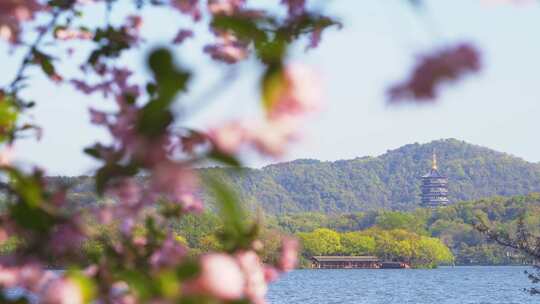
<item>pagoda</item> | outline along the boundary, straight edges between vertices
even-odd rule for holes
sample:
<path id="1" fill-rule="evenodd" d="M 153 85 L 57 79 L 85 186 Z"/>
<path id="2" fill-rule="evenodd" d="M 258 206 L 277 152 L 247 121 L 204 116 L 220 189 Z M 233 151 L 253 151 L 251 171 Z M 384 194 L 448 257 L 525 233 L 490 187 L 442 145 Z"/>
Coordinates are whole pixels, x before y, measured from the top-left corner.
<path id="1" fill-rule="evenodd" d="M 422 176 L 422 184 L 421 189 L 422 193 L 421 198 L 421 204 L 423 207 L 434 208 L 443 206 L 447 206 L 449 204 L 448 195 L 448 178 L 440 173 L 438 171 L 436 154 L 433 152 L 432 161 L 432 167 L 430 171 L 426 174 Z"/>

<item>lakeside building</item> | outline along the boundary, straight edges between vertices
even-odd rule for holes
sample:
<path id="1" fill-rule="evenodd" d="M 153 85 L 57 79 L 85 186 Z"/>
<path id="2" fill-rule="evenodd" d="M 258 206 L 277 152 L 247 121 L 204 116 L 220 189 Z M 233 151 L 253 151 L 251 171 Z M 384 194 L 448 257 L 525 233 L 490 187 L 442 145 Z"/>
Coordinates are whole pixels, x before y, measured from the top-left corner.
<path id="1" fill-rule="evenodd" d="M 448 197 L 448 178 L 440 173 L 438 169 L 436 154 L 433 152 L 432 161 L 432 167 L 430 171 L 426 174 L 421 177 L 422 181 L 421 190 L 421 204 L 423 207 L 434 208 L 444 206 L 446 206 L 450 203 Z"/>
<path id="2" fill-rule="evenodd" d="M 312 256 L 311 259 L 312 263 L 311 267 L 317 269 L 379 269 L 402 268 L 411 268 L 408 264 L 403 262 L 381 261 L 378 257 L 374 256 Z"/>

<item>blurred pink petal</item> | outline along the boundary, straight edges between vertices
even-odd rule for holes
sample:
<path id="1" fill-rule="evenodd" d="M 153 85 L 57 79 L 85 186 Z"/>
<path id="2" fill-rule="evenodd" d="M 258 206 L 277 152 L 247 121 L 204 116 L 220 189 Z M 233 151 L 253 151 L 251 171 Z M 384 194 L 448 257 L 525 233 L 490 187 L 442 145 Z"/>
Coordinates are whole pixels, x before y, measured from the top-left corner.
<path id="1" fill-rule="evenodd" d="M 42 303 L 47 304 L 80 304 L 84 303 L 82 291 L 79 285 L 73 281 L 67 278 L 62 278 L 54 281 L 47 288 L 41 299 Z"/>
<path id="2" fill-rule="evenodd" d="M 17 43 L 19 40 L 19 34 L 23 23 L 32 20 L 37 12 L 38 12 L 46 8 L 38 0 L 2 0 L 0 3 L 0 38 L 7 40 L 13 43 Z"/>
<path id="3" fill-rule="evenodd" d="M 240 121 L 231 121 L 219 127 L 213 129 L 208 132 L 208 136 L 217 149 L 225 153 L 230 154 L 234 154 L 239 151 L 239 150 L 244 143 L 246 139 L 246 131 L 244 127 Z"/>
<path id="4" fill-rule="evenodd" d="M 246 280 L 245 291 L 246 296 L 255 304 L 261 304 L 266 303 L 265 298 L 268 289 L 267 284 L 265 277 L 265 272 L 261 261 L 257 254 L 253 251 L 246 251 L 235 254 L 241 269 L 244 274 Z"/>
<path id="5" fill-rule="evenodd" d="M 175 37 L 172 42 L 174 43 L 172 44 L 180 44 L 184 42 L 187 38 L 189 38 L 193 37 L 193 31 L 184 29 L 182 29 L 178 31 Z"/>
<path id="6" fill-rule="evenodd" d="M 69 251 L 75 251 L 80 249 L 84 240 L 84 236 L 80 229 L 76 225 L 72 223 L 67 223 L 65 224 L 58 225 L 52 234 L 48 244 L 55 253 L 60 254 L 65 253 Z"/>
<path id="7" fill-rule="evenodd" d="M 288 10 L 288 13 L 289 17 L 293 18 L 303 14 L 305 11 L 306 0 L 281 0 L 282 4 L 287 6 Z"/>
<path id="8" fill-rule="evenodd" d="M 123 179 L 114 185 L 108 188 L 108 194 L 115 198 L 122 204 L 128 206 L 133 206 L 140 202 L 142 196 L 142 192 L 140 187 L 135 180 L 131 178 L 126 178 L 128 179 Z"/>
<path id="9" fill-rule="evenodd" d="M 442 83 L 458 80 L 467 74 L 479 71 L 481 66 L 479 53 L 475 47 L 466 43 L 455 46 L 446 48 L 438 51 L 432 54 L 425 55 L 420 58 L 409 79 L 402 83 L 391 87 L 388 92 L 390 101 L 398 101 L 406 99 L 423 100 L 434 100 L 437 96 L 437 90 Z"/>
<path id="10" fill-rule="evenodd" d="M 254 126 L 249 131 L 249 139 L 260 153 L 273 157 L 280 157 L 284 155 L 287 148 L 288 144 L 298 139 L 297 129 L 298 131 L 298 122 L 296 119 L 289 117 L 283 117 L 283 118 L 266 121 Z"/>
<path id="11" fill-rule="evenodd" d="M 194 292 L 201 293 L 207 293 L 221 300 L 237 300 L 242 298 L 244 291 L 245 281 L 243 273 L 235 259 L 228 255 L 220 253 L 203 255 L 200 260 L 201 268 L 200 274 L 195 283 L 190 287 Z"/>
<path id="12" fill-rule="evenodd" d="M 14 149 L 12 145 L 6 145 L 0 152 L 0 166 L 6 166 L 10 165 L 13 159 L 14 155 Z"/>
<path id="13" fill-rule="evenodd" d="M 196 21 L 200 20 L 201 16 L 201 12 L 199 8 L 198 0 L 171 0 L 171 5 L 176 9 L 182 13 L 190 16 Z"/>
<path id="14" fill-rule="evenodd" d="M 202 202 L 196 199 L 196 194 L 199 188 L 199 181 L 197 176 L 193 170 L 182 165 L 167 162 L 163 162 L 158 164 L 156 168 L 154 168 L 152 178 L 151 177 L 153 191 L 158 195 L 164 195 L 169 201 L 182 205 L 184 211 L 197 211 L 202 208 Z"/>
<path id="15" fill-rule="evenodd" d="M 178 242 L 172 234 L 169 234 L 159 249 L 153 253 L 150 257 L 150 263 L 153 267 L 157 268 L 168 267 L 172 267 L 178 265 L 183 259 L 187 255 L 187 250 L 185 246 Z"/>
<path id="16" fill-rule="evenodd" d="M 245 2 L 245 0 L 209 0 L 208 3 L 208 9 L 212 14 L 217 15 L 221 14 L 224 15 L 231 15 L 242 6 Z"/>
<path id="17" fill-rule="evenodd" d="M 297 64 L 291 64 L 284 69 L 281 82 L 277 87 L 272 89 L 270 104 L 269 114 L 271 119 L 285 115 L 300 115 L 320 109 L 322 102 L 322 83 L 317 73 L 306 66 Z"/>
<path id="18" fill-rule="evenodd" d="M 213 59 L 225 62 L 230 64 L 235 63 L 244 59 L 247 58 L 248 54 L 247 48 L 244 44 L 236 42 L 228 42 L 226 43 L 217 43 L 212 45 L 208 45 L 204 47 L 204 52 L 208 53 Z"/>
<path id="19" fill-rule="evenodd" d="M 285 237 L 282 241 L 281 255 L 279 261 L 279 266 L 282 271 L 289 271 L 294 270 L 298 263 L 299 243 L 297 239 L 289 237 Z"/>
<path id="20" fill-rule="evenodd" d="M 270 283 L 276 281 L 279 277 L 279 271 L 274 267 L 265 265 L 264 268 L 264 273 L 266 282 Z"/>
<path id="21" fill-rule="evenodd" d="M 91 32 L 83 30 L 70 29 L 64 28 L 59 28 L 61 29 L 57 29 L 54 33 L 55 38 L 61 40 L 73 40 L 77 39 L 82 40 L 89 40 L 93 38 L 93 34 Z"/>

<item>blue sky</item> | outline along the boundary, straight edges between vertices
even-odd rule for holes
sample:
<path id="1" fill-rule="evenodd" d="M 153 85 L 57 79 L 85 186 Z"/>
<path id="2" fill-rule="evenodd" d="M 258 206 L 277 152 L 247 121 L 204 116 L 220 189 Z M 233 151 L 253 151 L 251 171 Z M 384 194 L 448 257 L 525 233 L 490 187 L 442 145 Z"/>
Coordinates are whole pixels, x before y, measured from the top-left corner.
<path id="1" fill-rule="evenodd" d="M 312 65 L 323 76 L 326 94 L 324 110 L 307 121 L 304 129 L 305 139 L 293 147 L 285 158 L 279 161 L 303 158 L 334 160 L 381 154 L 405 144 L 452 137 L 513 154 L 530 161 L 540 161 L 540 142 L 537 138 L 540 124 L 540 86 L 538 74 L 540 70 L 540 40 L 533 33 L 540 25 L 540 7 L 536 5 L 517 7 L 508 5 L 490 6 L 479 0 L 428 1 L 427 6 L 420 15 L 402 0 L 332 0 L 325 4 L 326 9 L 344 22 L 344 29 L 328 31 L 318 49 L 304 53 L 302 43 L 296 47 L 290 59 Z M 21 163 L 39 163 L 51 174 L 71 175 L 91 172 L 97 165 L 81 153 L 83 147 L 99 139 L 107 139 L 106 133 L 89 124 L 87 105 L 108 109 L 111 102 L 96 96 L 90 98 L 78 94 L 67 86 L 54 86 L 37 75 L 25 93 L 40 104 L 33 113 L 35 121 L 45 128 L 44 138 L 39 142 L 28 139 L 17 144 L 17 161 Z M 385 89 L 394 82 L 404 78 L 414 62 L 414 55 L 424 50 L 463 40 L 471 41 L 483 50 L 484 69 L 480 73 L 444 90 L 436 104 L 388 106 L 385 101 Z M 242 76 L 216 97 L 205 111 L 185 122 L 189 125 L 199 127 L 214 125 L 230 117 L 254 113 L 258 100 L 256 82 L 261 68 L 253 61 L 238 66 Z M 199 54 L 207 36 L 205 27 L 198 27 L 202 38 L 190 41 L 175 50 L 182 62 L 199 72 L 189 95 L 179 102 L 179 106 L 201 98 L 210 85 L 222 77 L 227 69 Z M 146 74 L 143 63 L 147 49 L 169 39 L 185 20 L 169 12 L 153 10 L 147 14 L 158 22 L 144 25 L 144 34 L 151 36 L 146 47 L 121 59 L 138 67 L 139 79 Z M 16 66 L 20 53 L 0 58 L 1 73 L 0 83 L 6 83 Z M 247 165 L 261 166 L 278 160 L 247 157 Z M 63 66 L 61 72 L 68 76 L 77 74 L 75 67 Z M 96 8 L 86 18 L 101 20 L 102 12 Z M 1 44 L 0 51 L 6 55 L 7 47 Z M 122 13 L 129 14 L 127 7 Z"/>

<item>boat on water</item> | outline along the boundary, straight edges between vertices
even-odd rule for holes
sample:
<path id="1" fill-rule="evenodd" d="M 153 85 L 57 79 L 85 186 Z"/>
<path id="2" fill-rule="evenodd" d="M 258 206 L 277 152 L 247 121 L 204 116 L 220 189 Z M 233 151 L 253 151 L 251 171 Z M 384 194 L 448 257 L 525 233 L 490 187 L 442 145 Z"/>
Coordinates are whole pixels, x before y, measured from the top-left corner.
<path id="1" fill-rule="evenodd" d="M 316 269 L 406 269 L 411 268 L 410 265 L 404 262 L 396 261 L 384 261 L 375 256 L 311 256 L 311 268 Z"/>

